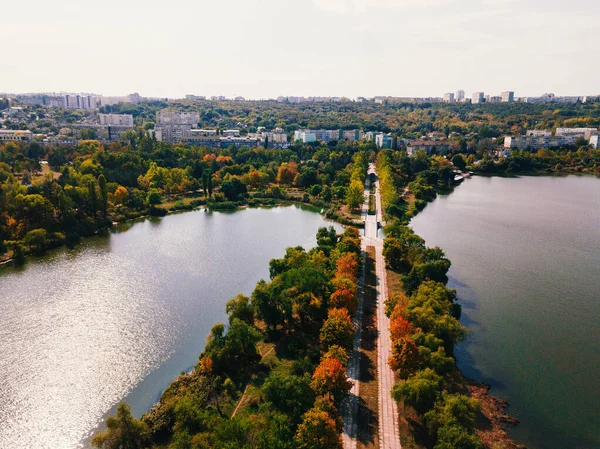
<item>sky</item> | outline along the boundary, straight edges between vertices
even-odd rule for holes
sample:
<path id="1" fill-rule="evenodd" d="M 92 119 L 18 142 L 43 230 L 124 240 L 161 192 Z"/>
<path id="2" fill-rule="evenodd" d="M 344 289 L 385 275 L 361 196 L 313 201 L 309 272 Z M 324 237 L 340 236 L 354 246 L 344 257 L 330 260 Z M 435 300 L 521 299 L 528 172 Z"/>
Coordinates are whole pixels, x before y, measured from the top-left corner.
<path id="1" fill-rule="evenodd" d="M 3 0 L 0 15 L 0 92 L 85 92 L 119 96 L 138 91 L 142 96 L 178 98 L 187 94 L 239 96 L 256 99 L 284 96 L 438 96 L 463 88 L 468 96 L 477 90 L 494 95 L 510 89 L 518 96 L 536 96 L 550 91 L 558 95 L 600 95 L 600 0 L 180 0 L 102 0 Z"/>

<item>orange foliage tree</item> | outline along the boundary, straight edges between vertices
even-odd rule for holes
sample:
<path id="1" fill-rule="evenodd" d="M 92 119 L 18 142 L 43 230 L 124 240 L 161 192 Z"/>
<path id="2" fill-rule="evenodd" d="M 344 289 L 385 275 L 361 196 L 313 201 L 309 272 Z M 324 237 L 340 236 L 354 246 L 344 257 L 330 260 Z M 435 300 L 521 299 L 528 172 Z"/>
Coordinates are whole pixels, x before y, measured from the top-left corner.
<path id="1" fill-rule="evenodd" d="M 420 359 L 419 350 L 415 342 L 410 337 L 403 337 L 394 342 L 392 346 L 392 354 L 389 360 L 389 364 L 394 371 L 397 371 L 400 378 L 406 379 L 417 371 L 420 366 Z"/>
<path id="2" fill-rule="evenodd" d="M 330 298 L 330 303 L 333 307 L 340 308 L 346 308 L 349 312 L 353 313 L 356 311 L 358 304 L 357 290 L 358 290 L 356 283 L 351 279 L 345 277 L 341 278 L 335 278 L 333 281 L 333 285 L 335 289 Z"/>
<path id="3" fill-rule="evenodd" d="M 310 385 L 316 395 L 332 395 L 336 401 L 342 398 L 352 386 L 351 382 L 347 378 L 344 367 L 340 361 L 335 358 L 324 358 L 316 368 Z"/>
<path id="4" fill-rule="evenodd" d="M 292 184 L 297 174 L 298 174 L 297 165 L 295 162 L 285 162 L 280 165 L 278 170 L 277 177 L 277 182 L 281 184 Z"/>
<path id="5" fill-rule="evenodd" d="M 336 263 L 337 269 L 336 273 L 336 277 L 341 277 L 356 278 L 359 264 L 358 259 L 358 255 L 355 253 L 346 253 L 339 258 Z"/>
<path id="6" fill-rule="evenodd" d="M 392 318 L 390 322 L 390 332 L 392 341 L 396 341 L 413 333 L 413 329 L 411 324 L 407 320 L 401 316 L 397 316 Z"/>

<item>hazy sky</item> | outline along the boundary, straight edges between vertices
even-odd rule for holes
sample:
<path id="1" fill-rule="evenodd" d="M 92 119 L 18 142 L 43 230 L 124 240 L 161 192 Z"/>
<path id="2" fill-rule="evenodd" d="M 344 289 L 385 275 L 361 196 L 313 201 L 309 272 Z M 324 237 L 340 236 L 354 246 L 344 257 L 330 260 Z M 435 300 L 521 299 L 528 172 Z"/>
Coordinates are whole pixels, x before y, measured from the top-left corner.
<path id="1" fill-rule="evenodd" d="M 70 91 L 120 95 L 136 91 L 145 96 L 221 95 L 266 98 L 280 95 L 349 96 L 439 96 L 462 87 L 469 95 L 475 90 L 497 95 L 504 90 L 514 90 L 517 96 L 536 95 L 548 92 L 564 95 L 600 94 L 600 0 L 201 0 L 100 0 L 2 0 L 0 19 L 0 92 Z"/>

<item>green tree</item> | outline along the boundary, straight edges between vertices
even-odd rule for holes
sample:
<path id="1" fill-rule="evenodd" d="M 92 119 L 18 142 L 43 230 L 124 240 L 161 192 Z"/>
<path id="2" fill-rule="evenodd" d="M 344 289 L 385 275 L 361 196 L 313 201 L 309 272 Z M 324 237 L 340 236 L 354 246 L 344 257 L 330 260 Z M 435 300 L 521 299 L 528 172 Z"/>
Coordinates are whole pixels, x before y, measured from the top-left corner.
<path id="1" fill-rule="evenodd" d="M 352 210 L 356 209 L 363 201 L 363 196 L 364 192 L 362 184 L 358 181 L 353 181 L 350 186 L 347 190 L 346 195 L 346 202 L 349 209 Z"/>
<path id="2" fill-rule="evenodd" d="M 429 368 L 424 370 L 418 371 L 406 380 L 395 384 L 392 391 L 392 396 L 396 401 L 413 407 L 418 413 L 422 415 L 433 407 L 437 396 L 442 387 L 442 378 Z"/>
<path id="3" fill-rule="evenodd" d="M 108 193 L 107 182 L 105 177 L 102 173 L 98 178 L 98 183 L 100 191 L 100 206 L 103 218 L 107 218 L 108 200 Z"/>
<path id="4" fill-rule="evenodd" d="M 342 449 L 342 443 L 340 435 L 336 427 L 336 422 L 326 411 L 313 408 L 305 414 L 302 422 L 299 426 L 295 437 L 295 441 L 298 449 Z"/>
<path id="5" fill-rule="evenodd" d="M 226 312 L 229 316 L 230 324 L 234 319 L 238 319 L 248 324 L 252 325 L 254 322 L 254 310 L 250 302 L 250 299 L 242 294 L 238 294 L 238 295 L 230 300 L 226 304 Z"/>
<path id="6" fill-rule="evenodd" d="M 118 406 L 116 416 L 111 416 L 106 419 L 106 430 L 97 433 L 93 438 L 91 444 L 95 447 L 102 449 L 144 449 L 150 447 L 150 434 L 147 425 L 141 421 L 137 420 L 131 415 L 130 408 L 127 404 L 122 403 Z"/>
<path id="7" fill-rule="evenodd" d="M 266 380 L 262 387 L 263 392 L 266 400 L 270 402 L 279 410 L 289 415 L 294 423 L 299 423 L 302 415 L 310 408 L 314 401 L 314 394 L 310 386 L 310 378 L 305 376 L 283 375 L 279 373 L 272 373 Z"/>
<path id="8" fill-rule="evenodd" d="M 327 347 L 337 345 L 349 351 L 353 346 L 353 340 L 355 331 L 348 312 L 345 308 L 337 309 L 334 308 L 329 311 L 327 319 L 323 325 L 320 332 L 320 341 Z"/>
<path id="9" fill-rule="evenodd" d="M 464 158 L 461 154 L 456 154 L 452 159 L 452 163 L 456 168 L 460 170 L 464 170 L 466 167 L 466 162 Z"/>

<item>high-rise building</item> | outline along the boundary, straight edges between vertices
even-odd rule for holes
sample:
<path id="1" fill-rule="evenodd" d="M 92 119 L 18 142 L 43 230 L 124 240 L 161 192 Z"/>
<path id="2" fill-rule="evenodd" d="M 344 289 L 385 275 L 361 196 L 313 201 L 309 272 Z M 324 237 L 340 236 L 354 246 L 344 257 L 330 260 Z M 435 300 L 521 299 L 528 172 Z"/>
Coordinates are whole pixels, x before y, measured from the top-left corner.
<path id="1" fill-rule="evenodd" d="M 74 109 L 98 109 L 98 102 L 96 97 L 87 95 L 72 95 L 68 94 L 63 96 L 63 104 L 65 108 Z"/>
<path id="2" fill-rule="evenodd" d="M 455 99 L 455 97 L 454 93 L 445 93 L 444 96 L 444 102 L 447 103 L 454 103 Z"/>
<path id="3" fill-rule="evenodd" d="M 132 93 L 127 96 L 128 102 L 136 105 L 140 103 L 141 101 L 141 97 L 139 93 Z"/>
<path id="4" fill-rule="evenodd" d="M 502 102 L 509 103 L 515 102 L 514 101 L 514 92 L 512 91 L 506 91 L 501 93 Z"/>
<path id="5" fill-rule="evenodd" d="M 456 96 L 455 97 L 457 102 L 463 102 L 465 98 L 465 91 L 461 89 L 456 92 Z"/>
<path id="6" fill-rule="evenodd" d="M 472 94 L 472 103 L 475 104 L 483 103 L 485 100 L 485 96 L 484 92 L 476 92 Z"/>
<path id="7" fill-rule="evenodd" d="M 198 112 L 179 112 L 164 109 L 157 112 L 157 124 L 155 128 L 155 133 L 157 140 L 167 142 L 175 142 L 190 136 L 190 130 L 198 127 L 198 122 L 200 118 Z"/>

